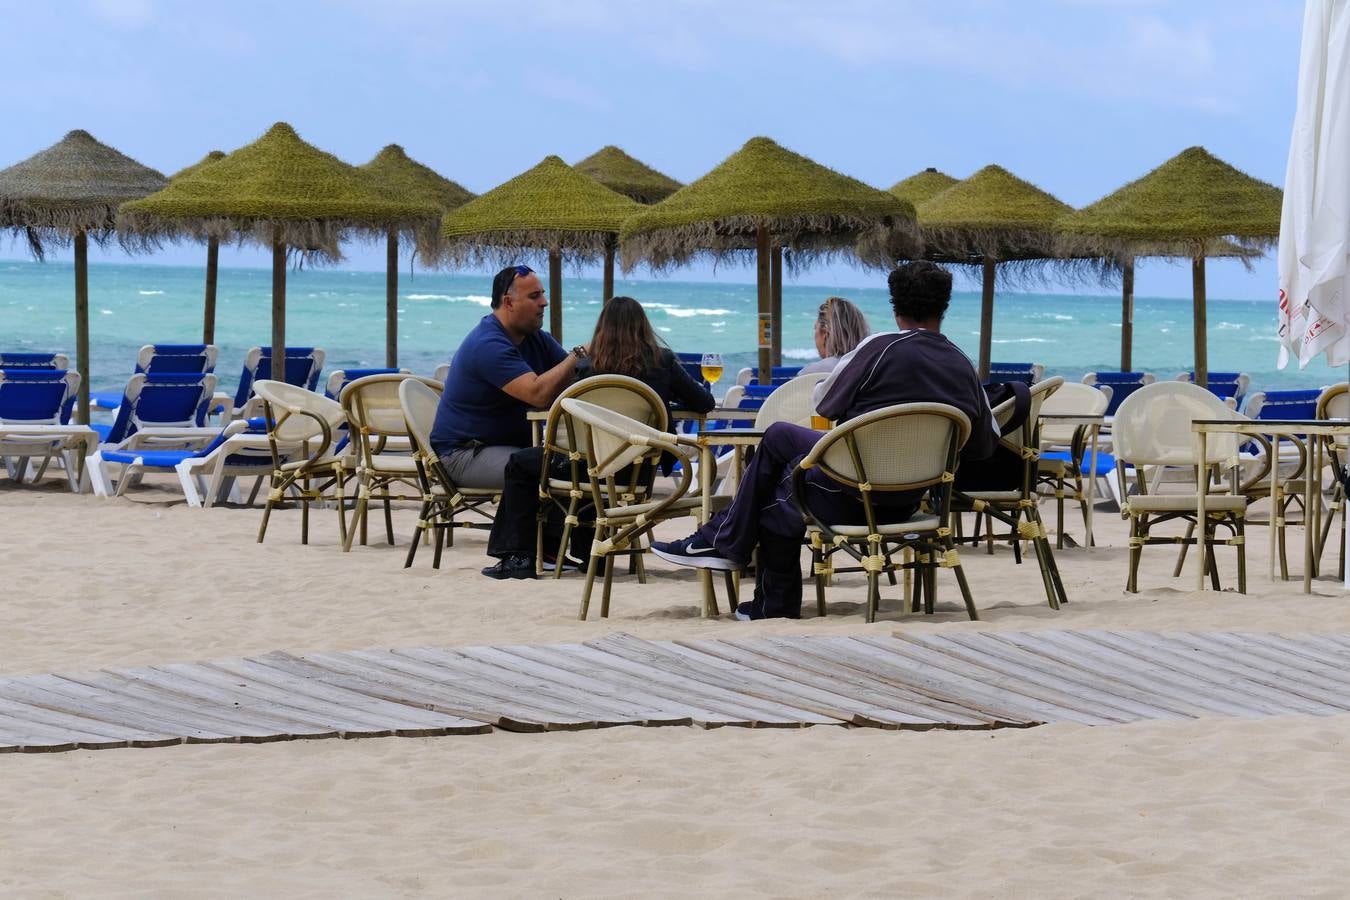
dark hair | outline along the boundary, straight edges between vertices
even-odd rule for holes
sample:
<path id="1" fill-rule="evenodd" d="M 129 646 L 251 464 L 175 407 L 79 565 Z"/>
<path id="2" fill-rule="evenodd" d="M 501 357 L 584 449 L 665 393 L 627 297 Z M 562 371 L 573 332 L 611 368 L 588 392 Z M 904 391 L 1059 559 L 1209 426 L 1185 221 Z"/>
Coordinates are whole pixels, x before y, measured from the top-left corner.
<path id="1" fill-rule="evenodd" d="M 589 355 L 596 373 L 624 375 L 639 379 L 646 370 L 657 362 L 663 345 L 655 333 L 641 304 L 630 296 L 616 296 L 606 302 L 597 321 L 589 347 Z"/>
<path id="2" fill-rule="evenodd" d="M 919 260 L 900 265 L 889 274 L 888 281 L 891 303 L 895 315 L 920 321 L 943 318 L 951 298 L 952 277 L 949 271 L 931 261 Z"/>
<path id="3" fill-rule="evenodd" d="M 491 301 L 491 308 L 496 309 L 500 307 L 503 298 L 514 281 L 516 277 L 534 273 L 532 269 L 523 265 L 511 265 L 500 270 L 493 279 Z"/>

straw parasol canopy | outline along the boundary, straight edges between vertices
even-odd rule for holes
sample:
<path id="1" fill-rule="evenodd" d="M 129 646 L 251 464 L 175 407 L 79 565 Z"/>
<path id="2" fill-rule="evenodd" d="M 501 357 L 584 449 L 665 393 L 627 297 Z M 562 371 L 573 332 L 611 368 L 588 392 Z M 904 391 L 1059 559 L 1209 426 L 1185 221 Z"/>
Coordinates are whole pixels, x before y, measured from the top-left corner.
<path id="1" fill-rule="evenodd" d="M 124 204 L 119 211 L 119 229 L 144 237 L 185 235 L 202 239 L 214 237 L 254 243 L 273 249 L 272 376 L 279 379 L 284 376 L 286 258 L 291 246 L 323 258 L 339 259 L 339 241 L 351 231 L 383 232 L 390 227 L 412 231 L 439 215 L 439 210 L 427 201 L 388 198 L 371 185 L 368 175 L 303 141 L 289 125 L 277 122 L 263 137 L 192 173 L 176 179 L 164 189 L 144 199 Z"/>
<path id="2" fill-rule="evenodd" d="M 203 344 L 214 344 L 218 272 L 219 238 L 212 236 L 207 239 L 207 252 L 204 297 Z M 223 158 L 225 153 L 219 150 L 211 150 L 203 159 L 182 169 L 170 176 L 171 181 L 190 175 Z"/>
<path id="3" fill-rule="evenodd" d="M 753 246 L 756 255 L 760 324 L 760 379 L 767 383 L 776 349 L 781 347 L 780 310 L 773 309 L 772 246 L 789 249 L 791 265 L 800 266 L 821 255 L 852 254 L 865 264 L 890 265 L 889 247 L 897 233 L 914 235 L 914 206 L 790 151 L 765 137 L 755 137 L 710 172 L 626 222 L 620 236 L 624 265 L 629 268 L 641 259 L 657 270 L 702 256 L 717 258 L 740 255 Z"/>
<path id="4" fill-rule="evenodd" d="M 962 265 L 982 266 L 982 302 L 979 359 L 980 377 L 988 378 L 991 357 L 994 289 L 997 266 L 1039 265 L 1056 257 L 1055 222 L 1073 210 L 1066 203 L 998 166 L 990 165 L 918 204 L 919 225 L 928 257 Z"/>
<path id="5" fill-rule="evenodd" d="M 561 341 L 562 329 L 562 297 L 561 266 L 564 257 L 577 264 L 600 258 L 624 221 L 643 208 L 636 202 L 602 185 L 551 155 L 534 167 L 444 215 L 442 223 L 443 255 L 455 265 L 503 265 L 547 257 L 549 267 L 550 331 Z"/>
<path id="6" fill-rule="evenodd" d="M 1192 259 L 1196 382 L 1207 384 L 1207 350 L 1205 292 L 1205 258 L 1212 255 L 1232 255 L 1232 246 L 1255 253 L 1272 247 L 1278 237 L 1282 199 L 1279 188 L 1248 175 L 1197 146 L 1187 149 L 1135 181 L 1058 222 L 1063 247 L 1072 252 L 1096 252 L 1131 261 L 1135 256 L 1178 256 Z"/>
<path id="7" fill-rule="evenodd" d="M 609 188 L 643 204 L 654 204 L 669 196 L 681 187 L 681 183 L 650 167 L 626 153 L 617 146 L 609 145 L 575 164 L 574 168 Z"/>
<path id="8" fill-rule="evenodd" d="M 574 165 L 577 170 L 591 177 L 603 185 L 644 205 L 649 205 L 663 200 L 682 186 L 679 182 L 650 167 L 613 145 L 609 145 Z M 603 272 L 603 300 L 608 301 L 613 295 L 613 287 L 616 241 L 610 241 L 606 247 Z"/>
<path id="9" fill-rule="evenodd" d="M 166 184 L 164 176 L 94 139 L 88 132 L 77 130 L 69 132 L 60 142 L 0 172 L 0 228 L 22 229 L 36 258 L 43 259 L 44 246 L 74 244 L 74 260 L 77 369 L 81 377 L 78 418 L 81 423 L 89 422 L 88 315 L 88 238 L 104 244 L 114 233 L 116 211 L 120 203 L 158 190 Z"/>
<path id="10" fill-rule="evenodd" d="M 887 189 L 889 193 L 916 206 L 930 199 L 937 194 L 957 184 L 959 180 L 932 167 L 928 168 L 898 182 Z"/>
<path id="11" fill-rule="evenodd" d="M 442 214 L 467 202 L 475 196 L 472 192 L 409 157 L 400 145 L 389 144 L 367 163 L 358 168 L 369 176 L 377 189 L 388 198 L 397 200 L 411 198 L 426 201 L 435 205 Z M 386 288 L 386 365 L 391 368 L 397 367 L 397 309 L 399 230 L 392 225 L 387 229 Z M 413 237 L 425 252 L 434 255 L 434 248 L 439 239 L 437 218 Z"/>

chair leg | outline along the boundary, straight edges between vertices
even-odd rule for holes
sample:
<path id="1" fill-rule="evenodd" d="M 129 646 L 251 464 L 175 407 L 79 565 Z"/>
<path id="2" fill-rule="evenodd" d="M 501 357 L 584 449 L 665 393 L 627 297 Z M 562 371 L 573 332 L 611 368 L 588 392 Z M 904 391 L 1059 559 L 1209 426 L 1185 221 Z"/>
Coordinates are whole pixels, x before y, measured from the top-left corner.
<path id="1" fill-rule="evenodd" d="M 591 594 L 598 567 L 602 557 L 592 554 L 589 559 L 580 610 L 579 617 L 583 622 L 587 619 Z"/>
<path id="2" fill-rule="evenodd" d="M 879 580 L 878 573 L 873 571 L 867 571 L 867 601 L 866 620 L 869 624 L 875 622 L 879 603 Z"/>
<path id="3" fill-rule="evenodd" d="M 823 564 L 826 558 L 821 550 L 813 546 L 811 552 L 811 568 L 816 599 L 817 613 L 818 617 L 825 617 L 827 613 L 825 595 L 825 576 L 818 573 L 819 566 Z"/>
<path id="4" fill-rule="evenodd" d="M 1146 538 L 1147 532 L 1139 517 L 1130 515 L 1129 544 L 1129 564 L 1126 588 L 1127 592 L 1138 593 L 1137 578 L 1138 570 L 1143 546 L 1142 542 Z"/>
<path id="5" fill-rule="evenodd" d="M 605 557 L 605 568 L 603 585 L 602 589 L 601 618 L 607 618 L 609 614 L 609 610 L 615 563 L 615 555 L 612 552 Z"/>
<path id="6" fill-rule="evenodd" d="M 429 501 L 424 501 L 420 509 L 418 521 L 413 534 L 408 553 L 405 558 L 404 569 L 412 566 L 417 549 L 426 529 L 423 523 L 427 523 L 431 505 Z"/>
<path id="7" fill-rule="evenodd" d="M 739 592 L 737 584 L 737 574 L 729 570 L 723 570 L 724 586 L 727 593 L 729 609 L 733 614 L 739 604 Z"/>
<path id="8" fill-rule="evenodd" d="M 439 570 L 441 563 L 442 555 L 444 547 L 447 546 L 447 541 L 453 536 L 453 529 L 452 524 L 438 523 L 434 530 L 433 565 L 434 569 Z"/>
<path id="9" fill-rule="evenodd" d="M 1202 530 L 1202 536 L 1208 548 L 1207 557 L 1208 566 L 1207 573 L 1210 578 L 1211 588 L 1218 592 L 1221 588 L 1215 550 L 1218 542 L 1217 537 L 1217 527 L 1206 521 Z"/>
<path id="10" fill-rule="evenodd" d="M 386 529 L 387 544 L 392 547 L 395 543 L 392 519 L 390 493 L 386 485 L 384 496 L 384 513 Z"/>
<path id="11" fill-rule="evenodd" d="M 271 480 L 271 485 L 268 498 L 264 507 L 263 514 L 257 539 L 257 543 L 263 543 L 274 502 L 274 497 L 280 494 L 282 481 L 279 477 L 274 476 Z"/>
<path id="12" fill-rule="evenodd" d="M 302 510 L 301 527 L 302 545 L 307 545 L 308 541 L 310 496 L 311 482 L 310 478 L 306 477 L 302 484 L 302 489 L 301 502 Z"/>
<path id="13" fill-rule="evenodd" d="M 1194 538 L 1195 528 L 1195 522 L 1189 522 L 1180 549 L 1173 573 L 1173 577 L 1180 577 L 1189 548 L 1189 542 Z"/>
<path id="14" fill-rule="evenodd" d="M 953 566 L 953 571 L 957 580 L 969 618 L 973 621 L 978 621 L 980 618 L 971 593 L 967 578 L 961 565 L 959 564 Z"/>
<path id="15" fill-rule="evenodd" d="M 1245 516 L 1239 513 L 1235 518 L 1235 532 L 1237 539 L 1238 587 L 1239 593 L 1246 594 L 1245 521 Z"/>

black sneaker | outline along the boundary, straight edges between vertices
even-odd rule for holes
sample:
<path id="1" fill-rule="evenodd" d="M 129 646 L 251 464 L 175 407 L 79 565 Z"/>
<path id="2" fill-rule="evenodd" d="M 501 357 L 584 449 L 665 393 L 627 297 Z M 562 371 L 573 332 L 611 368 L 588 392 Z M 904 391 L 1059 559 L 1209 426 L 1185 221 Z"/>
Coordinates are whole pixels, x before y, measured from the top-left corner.
<path id="1" fill-rule="evenodd" d="M 696 534 L 682 540 L 667 542 L 654 542 L 651 546 L 652 552 L 660 558 L 678 565 L 716 570 L 730 571 L 740 568 L 736 562 L 719 555 L 717 550 L 702 539 L 700 535 Z"/>
<path id="2" fill-rule="evenodd" d="M 535 562 L 534 557 L 519 555 L 512 555 L 501 560 L 494 565 L 481 570 L 483 575 L 497 580 L 514 579 L 536 579 Z"/>
<path id="3" fill-rule="evenodd" d="M 755 608 L 752 602 L 747 601 L 739 604 L 734 613 L 735 619 L 739 621 L 752 621 L 764 618 Z"/>
<path id="4" fill-rule="evenodd" d="M 581 565 L 565 554 L 562 560 L 562 570 L 564 573 L 580 571 Z M 557 567 L 557 557 L 545 554 L 542 563 L 542 568 L 544 572 L 552 573 Z"/>

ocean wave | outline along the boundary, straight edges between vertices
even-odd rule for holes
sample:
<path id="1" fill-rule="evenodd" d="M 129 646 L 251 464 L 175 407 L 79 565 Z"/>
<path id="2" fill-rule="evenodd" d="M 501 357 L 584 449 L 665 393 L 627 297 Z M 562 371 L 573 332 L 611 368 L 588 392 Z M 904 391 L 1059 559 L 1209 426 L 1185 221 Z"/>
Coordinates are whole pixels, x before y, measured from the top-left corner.
<path id="1" fill-rule="evenodd" d="M 719 308 L 703 308 L 697 307 L 689 308 L 658 302 L 646 302 L 643 307 L 649 310 L 653 309 L 660 310 L 669 316 L 679 318 L 687 318 L 699 316 L 723 316 L 732 314 L 732 310 Z"/>
<path id="2" fill-rule="evenodd" d="M 113 310 L 109 309 L 100 309 L 99 312 L 103 315 L 112 315 L 114 314 Z"/>
<path id="3" fill-rule="evenodd" d="M 1221 321 L 1215 326 L 1219 329 L 1226 330 L 1238 330 L 1246 328 L 1245 324 L 1226 322 Z"/>
<path id="4" fill-rule="evenodd" d="M 783 359 L 806 360 L 813 361 L 820 358 L 817 352 L 814 348 L 791 348 L 782 350 Z"/>
<path id="5" fill-rule="evenodd" d="M 1010 344 L 1033 343 L 1057 343 L 1057 341 L 1050 339 L 1035 337 L 1028 338 L 1006 339 L 992 339 L 990 344 Z"/>
<path id="6" fill-rule="evenodd" d="M 486 307 L 491 305 L 491 297 L 486 295 L 460 295 L 438 294 L 411 294 L 405 295 L 404 299 L 415 301 L 431 301 L 440 300 L 450 302 L 468 302 Z"/>
<path id="7" fill-rule="evenodd" d="M 164 295 L 166 291 L 160 290 L 138 290 L 138 294 L 142 296 L 155 296 Z"/>

